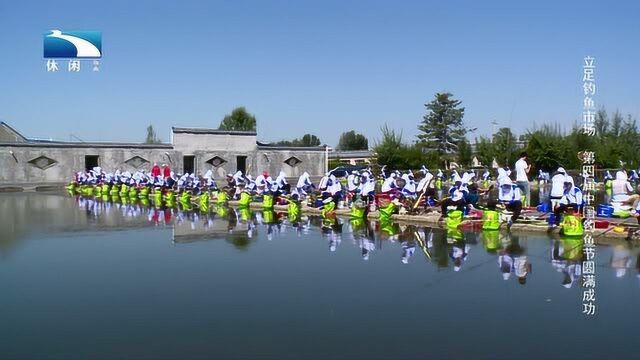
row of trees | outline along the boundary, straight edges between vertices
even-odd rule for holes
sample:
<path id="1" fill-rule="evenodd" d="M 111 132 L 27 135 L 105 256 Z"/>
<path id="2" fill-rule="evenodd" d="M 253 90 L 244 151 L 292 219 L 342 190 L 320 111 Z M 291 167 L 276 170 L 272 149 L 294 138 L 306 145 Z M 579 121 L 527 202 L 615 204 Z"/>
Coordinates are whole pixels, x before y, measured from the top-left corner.
<path id="1" fill-rule="evenodd" d="M 596 165 L 600 168 L 638 168 L 640 164 L 640 135 L 636 121 L 629 114 L 625 117 L 617 111 L 609 115 L 604 108 L 597 112 L 595 122 L 596 136 L 585 135 L 578 124 L 574 124 L 570 131 L 566 132 L 557 125 L 547 125 L 530 129 L 519 136 L 514 135 L 510 128 L 501 128 L 490 137 L 475 138 L 473 147 L 467 136 L 477 130 L 464 126 L 464 106 L 449 93 L 437 93 L 432 101 L 426 104 L 427 113 L 418 127 L 420 133 L 415 141 L 407 143 L 403 141 L 402 134 L 384 125 L 381 129 L 381 139 L 374 148 L 379 164 L 401 169 L 418 168 L 423 164 L 436 168 L 446 168 L 452 160 L 462 167 L 470 167 L 475 156 L 484 166 L 491 166 L 494 160 L 500 165 L 513 165 L 522 151 L 526 151 L 536 170 L 553 171 L 559 166 L 571 169 L 580 169 L 581 161 L 576 154 L 581 151 L 593 151 L 596 155 Z"/>

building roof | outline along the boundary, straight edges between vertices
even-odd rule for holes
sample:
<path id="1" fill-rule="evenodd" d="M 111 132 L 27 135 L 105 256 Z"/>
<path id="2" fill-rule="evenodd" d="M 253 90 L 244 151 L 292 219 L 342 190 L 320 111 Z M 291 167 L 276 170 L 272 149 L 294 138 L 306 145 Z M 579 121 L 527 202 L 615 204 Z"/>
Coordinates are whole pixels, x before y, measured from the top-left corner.
<path id="1" fill-rule="evenodd" d="M 164 143 L 160 144 L 131 143 L 123 142 L 73 142 L 55 141 L 33 140 L 29 140 L 25 142 L 6 142 L 0 141 L 0 146 L 27 147 L 41 147 L 64 148 L 131 148 L 154 149 L 173 149 L 173 145 Z"/>
<path id="2" fill-rule="evenodd" d="M 267 143 L 264 143 L 257 141 L 256 142 L 258 149 L 265 150 L 281 150 L 304 151 L 325 151 L 327 145 L 311 146 L 312 147 L 304 146 L 286 146 Z"/>
<path id="3" fill-rule="evenodd" d="M 203 134 L 226 135 L 247 136 L 255 136 L 258 134 L 254 131 L 242 131 L 222 130 L 210 128 L 200 128 L 178 127 L 172 127 L 172 132 L 175 133 Z"/>
<path id="4" fill-rule="evenodd" d="M 375 152 L 368 150 L 352 150 L 346 151 L 334 150 L 329 153 L 329 159 L 340 159 L 363 158 L 371 158 L 375 156 Z"/>
<path id="5" fill-rule="evenodd" d="M 0 122 L 0 142 L 26 142 L 28 138 L 26 138 L 16 130 L 4 122 Z"/>
<path id="6" fill-rule="evenodd" d="M 29 147 L 45 147 L 68 148 L 120 148 L 173 149 L 173 145 L 168 143 L 152 144 L 127 142 L 95 141 L 90 142 L 78 141 L 63 141 L 29 138 L 24 136 L 4 122 L 0 122 L 0 146 Z"/>

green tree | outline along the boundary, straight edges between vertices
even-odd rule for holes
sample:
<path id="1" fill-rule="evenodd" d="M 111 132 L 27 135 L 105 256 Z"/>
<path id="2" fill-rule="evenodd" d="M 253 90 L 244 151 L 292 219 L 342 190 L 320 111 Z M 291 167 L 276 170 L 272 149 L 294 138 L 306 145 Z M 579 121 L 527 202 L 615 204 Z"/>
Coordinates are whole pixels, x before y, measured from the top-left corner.
<path id="1" fill-rule="evenodd" d="M 340 137 L 339 142 L 336 148 L 339 150 L 368 150 L 368 139 L 364 135 L 357 133 L 353 130 L 342 133 Z"/>
<path id="2" fill-rule="evenodd" d="M 493 136 L 492 143 L 495 151 L 494 156 L 499 164 L 513 166 L 513 165 L 517 159 L 518 153 L 521 149 L 518 147 L 516 138 L 511 132 L 510 128 L 500 128 Z"/>
<path id="3" fill-rule="evenodd" d="M 147 135 L 144 143 L 147 144 L 157 144 L 161 143 L 161 141 L 157 136 L 152 124 L 147 127 Z"/>
<path id="4" fill-rule="evenodd" d="M 576 157 L 576 153 L 572 154 L 571 150 L 558 126 L 545 125 L 541 128 L 529 132 L 529 141 L 526 150 L 530 159 L 536 170 L 554 171 L 559 166 L 568 166 L 571 157 Z"/>
<path id="5" fill-rule="evenodd" d="M 471 145 L 466 138 L 461 140 L 458 144 L 458 148 L 457 159 L 460 166 L 466 167 L 471 165 L 472 159 L 472 152 Z"/>
<path id="6" fill-rule="evenodd" d="M 463 121 L 464 107 L 460 106 L 462 102 L 453 98 L 452 93 L 436 93 L 435 99 L 425 105 L 428 111 L 423 120 L 418 128 L 422 133 L 418 135 L 422 147 L 426 152 L 435 151 L 441 158 L 451 160 L 458 151 L 459 143 L 465 139 L 467 133 L 476 129 L 465 128 Z"/>
<path id="7" fill-rule="evenodd" d="M 300 142 L 301 146 L 311 147 L 314 146 L 319 146 L 321 143 L 320 139 L 316 136 L 311 134 L 306 134 L 301 138 Z"/>
<path id="8" fill-rule="evenodd" d="M 256 120 L 255 116 L 247 112 L 244 107 L 238 107 L 233 109 L 231 113 L 225 116 L 219 126 L 219 130 L 242 131 L 256 131 Z"/>
<path id="9" fill-rule="evenodd" d="M 380 141 L 376 143 L 374 150 L 376 154 L 377 162 L 381 166 L 385 165 L 392 168 L 398 168 L 399 165 L 403 165 L 405 160 L 402 155 L 405 146 L 402 141 L 402 132 L 398 133 L 395 130 L 391 129 L 385 124 L 381 129 L 382 137 Z"/>
<path id="10" fill-rule="evenodd" d="M 312 134 L 306 134 L 300 139 L 297 138 L 293 140 L 283 140 L 273 143 L 276 145 L 284 146 L 305 147 L 310 147 L 319 146 L 321 143 L 320 139 L 316 136 Z"/>

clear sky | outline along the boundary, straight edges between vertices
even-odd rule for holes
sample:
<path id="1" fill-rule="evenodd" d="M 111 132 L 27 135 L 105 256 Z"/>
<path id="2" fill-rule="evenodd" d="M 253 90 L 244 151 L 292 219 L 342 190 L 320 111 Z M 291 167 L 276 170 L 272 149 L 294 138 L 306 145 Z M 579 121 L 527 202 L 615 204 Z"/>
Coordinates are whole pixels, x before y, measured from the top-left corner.
<path id="1" fill-rule="evenodd" d="M 42 2 L 1 0 L 0 5 L 0 118 L 28 136 L 69 140 L 70 133 L 85 140 L 143 141 L 146 126 L 153 124 L 163 140 L 168 141 L 171 126 L 214 127 L 236 106 L 243 105 L 258 118 L 258 138 L 263 141 L 289 139 L 313 132 L 326 144 L 335 145 L 341 132 L 352 129 L 364 133 L 373 143 L 385 123 L 404 133 L 406 140 L 414 140 L 426 103 L 438 91 L 450 91 L 466 105 L 465 123 L 479 130 L 473 136 L 490 134 L 493 120 L 519 134 L 536 124 L 556 122 L 567 128 L 580 117 L 582 104 L 581 79 L 582 58 L 586 55 L 596 56 L 597 103 L 636 117 L 640 115 L 639 69 L 640 49 L 639 1 L 238 1 L 89 1 L 51 0 Z M 99 74 L 85 66 L 80 73 L 47 73 L 42 53 L 43 34 L 53 28 L 64 30 L 100 30 L 103 34 L 103 57 Z"/>

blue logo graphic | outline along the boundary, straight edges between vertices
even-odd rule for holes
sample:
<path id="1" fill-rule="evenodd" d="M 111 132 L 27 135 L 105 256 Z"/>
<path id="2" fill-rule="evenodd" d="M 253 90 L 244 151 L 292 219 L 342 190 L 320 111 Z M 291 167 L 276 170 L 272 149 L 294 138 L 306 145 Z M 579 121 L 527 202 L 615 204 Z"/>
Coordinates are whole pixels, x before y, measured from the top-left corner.
<path id="1" fill-rule="evenodd" d="M 44 36 L 43 42 L 44 48 L 44 58 L 102 58 L 102 46 L 101 32 L 97 31 L 70 31 L 52 30 Z"/>

